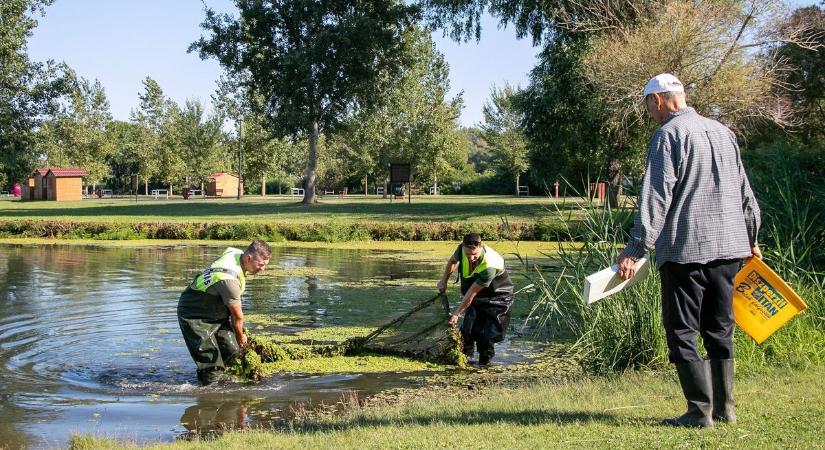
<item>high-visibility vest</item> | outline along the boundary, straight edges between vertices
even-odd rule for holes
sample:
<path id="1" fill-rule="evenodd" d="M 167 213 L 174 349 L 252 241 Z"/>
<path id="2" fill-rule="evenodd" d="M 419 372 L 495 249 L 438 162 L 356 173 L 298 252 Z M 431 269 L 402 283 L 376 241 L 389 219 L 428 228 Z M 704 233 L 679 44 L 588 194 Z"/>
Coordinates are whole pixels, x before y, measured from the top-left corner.
<path id="1" fill-rule="evenodd" d="M 222 256 L 215 261 L 192 281 L 190 285 L 192 289 L 205 293 L 209 287 L 220 281 L 227 280 L 237 280 L 240 286 L 241 294 L 245 289 L 245 276 L 242 268 L 240 259 L 243 251 L 236 248 L 229 247 L 225 251 Z"/>
<path id="2" fill-rule="evenodd" d="M 485 297 L 489 298 L 507 296 L 512 296 L 513 292 L 513 285 L 507 272 L 505 266 L 504 258 L 490 247 L 483 245 L 483 252 L 480 261 L 474 270 L 470 273 L 470 263 L 461 244 L 459 248 L 461 256 L 459 263 L 459 276 L 461 283 L 461 290 L 462 294 L 466 294 L 470 287 L 475 281 L 478 274 L 490 268 L 496 269 L 496 274 L 490 285 L 481 290 L 476 297 Z"/>

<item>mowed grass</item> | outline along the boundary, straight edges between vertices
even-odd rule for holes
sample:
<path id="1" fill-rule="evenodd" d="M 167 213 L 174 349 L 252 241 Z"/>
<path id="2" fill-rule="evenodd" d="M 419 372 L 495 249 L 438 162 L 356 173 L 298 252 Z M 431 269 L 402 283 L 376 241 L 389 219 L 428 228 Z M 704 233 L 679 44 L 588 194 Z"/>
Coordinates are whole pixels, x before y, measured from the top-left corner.
<path id="1" fill-rule="evenodd" d="M 0 201 L 0 220 L 45 220 L 87 222 L 119 222 L 123 223 L 150 222 L 299 222 L 320 223 L 330 222 L 349 223 L 362 221 L 379 222 L 471 222 L 500 223 L 503 216 L 512 221 L 531 222 L 549 215 L 553 203 L 562 201 L 545 197 L 479 196 L 414 196 L 410 205 L 405 199 L 392 201 L 375 196 L 367 197 L 352 195 L 345 198 L 327 196 L 314 205 L 301 205 L 298 197 L 280 196 L 247 196 L 241 199 L 180 199 L 158 200 L 142 197 L 137 201 L 125 199 L 91 199 L 69 202 L 29 201 Z"/>
<path id="2" fill-rule="evenodd" d="M 803 448 L 824 448 L 825 424 L 822 414 L 825 409 L 825 367 L 813 367 L 803 371 L 772 370 L 737 380 L 735 389 L 739 425 L 718 424 L 714 429 L 678 429 L 657 425 L 662 418 L 681 414 L 684 402 L 674 375 L 657 373 L 627 373 L 619 376 L 560 382 L 549 380 L 521 388 L 488 388 L 473 392 L 459 386 L 453 391 L 420 392 L 396 403 L 355 409 L 331 419 L 314 419 L 283 431 L 254 430 L 228 433 L 218 439 L 157 445 L 151 448 L 184 449 L 308 448 L 408 448 L 412 449 L 469 448 L 660 448 L 671 449 L 694 448 L 788 449 Z M 86 435 L 73 437 L 70 447 L 75 449 L 122 448 L 135 444 Z"/>

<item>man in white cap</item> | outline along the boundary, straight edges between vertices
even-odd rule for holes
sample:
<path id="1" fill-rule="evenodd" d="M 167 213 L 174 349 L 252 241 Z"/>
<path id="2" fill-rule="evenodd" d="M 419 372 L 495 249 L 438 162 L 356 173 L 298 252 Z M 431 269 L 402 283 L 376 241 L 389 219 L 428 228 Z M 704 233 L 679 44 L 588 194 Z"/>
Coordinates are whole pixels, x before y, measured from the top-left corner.
<path id="1" fill-rule="evenodd" d="M 627 280 L 635 274 L 635 262 L 645 254 L 648 248 L 655 247 L 657 264 L 661 275 L 662 313 L 670 361 L 675 364 L 682 389 L 687 402 L 687 412 L 679 417 L 663 421 L 664 425 L 710 427 L 716 421 L 736 423 L 733 394 L 733 314 L 732 310 L 733 280 L 744 258 L 762 256 L 756 241 L 760 220 L 760 212 L 743 167 L 735 134 L 719 122 L 704 117 L 686 105 L 684 86 L 673 74 L 661 74 L 652 78 L 645 87 L 642 101 L 655 122 L 662 126 L 653 134 L 649 145 L 646 168 L 638 200 L 638 209 L 628 243 L 617 259 L 620 275 Z M 697 331 L 701 334 L 708 359 L 703 359 L 697 351 Z"/>

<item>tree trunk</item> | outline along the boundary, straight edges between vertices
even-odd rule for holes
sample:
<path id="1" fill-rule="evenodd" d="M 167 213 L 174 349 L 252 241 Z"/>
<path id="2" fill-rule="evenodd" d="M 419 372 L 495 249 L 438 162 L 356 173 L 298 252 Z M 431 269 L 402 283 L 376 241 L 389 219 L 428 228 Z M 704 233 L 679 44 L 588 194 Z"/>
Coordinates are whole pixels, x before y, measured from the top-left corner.
<path id="1" fill-rule="evenodd" d="M 262 197 L 265 197 L 266 195 L 266 177 L 267 176 L 263 175 L 261 177 L 261 193 Z"/>
<path id="2" fill-rule="evenodd" d="M 365 197 L 368 196 L 368 177 L 369 176 L 365 175 L 364 180 L 365 193 Z"/>
<path id="3" fill-rule="evenodd" d="M 305 204 L 314 204 L 316 200 L 315 190 L 316 186 L 317 147 L 319 138 L 319 125 L 317 121 L 313 121 L 313 127 L 312 132 L 309 137 L 309 152 L 305 175 L 305 191 L 302 203 Z"/>
<path id="4" fill-rule="evenodd" d="M 147 177 L 144 181 L 145 193 L 146 197 L 147 196 L 149 195 L 148 186 L 148 179 Z"/>
<path id="5" fill-rule="evenodd" d="M 168 195 L 172 195 L 173 193 L 173 187 L 172 182 L 169 182 L 168 187 Z"/>
<path id="6" fill-rule="evenodd" d="M 239 125 L 238 144 L 239 145 L 238 152 L 238 184 L 237 195 L 236 199 L 240 200 L 242 193 L 242 173 L 243 135 L 243 122 L 241 121 Z"/>
<path id="7" fill-rule="evenodd" d="M 614 159 L 609 162 L 608 169 L 608 183 L 606 196 L 607 206 L 610 208 L 616 208 L 619 204 L 619 199 L 622 194 L 622 181 L 623 175 L 620 161 Z"/>
<path id="8" fill-rule="evenodd" d="M 521 174 L 517 173 L 515 175 L 516 194 L 516 196 L 518 196 L 520 195 L 520 188 L 519 183 L 520 179 L 520 175 Z"/>

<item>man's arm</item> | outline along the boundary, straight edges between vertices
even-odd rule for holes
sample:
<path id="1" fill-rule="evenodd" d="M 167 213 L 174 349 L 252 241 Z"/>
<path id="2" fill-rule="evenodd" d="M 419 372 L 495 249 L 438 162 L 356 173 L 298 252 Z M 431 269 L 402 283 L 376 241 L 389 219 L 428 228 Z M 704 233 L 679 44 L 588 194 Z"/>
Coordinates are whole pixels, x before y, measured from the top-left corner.
<path id="1" fill-rule="evenodd" d="M 449 322 L 452 325 L 456 325 L 458 321 L 459 316 L 469 307 L 476 296 L 485 286 L 475 283 L 473 283 L 470 288 L 465 295 L 462 302 L 456 310 L 456 312 L 450 317 Z"/>
<path id="2" fill-rule="evenodd" d="M 450 276 L 456 269 L 458 265 L 458 262 L 455 258 L 451 257 L 446 266 L 440 280 L 437 285 L 437 288 L 440 293 L 444 293 L 446 290 L 447 284 Z"/>
<path id="3" fill-rule="evenodd" d="M 245 346 L 247 340 L 243 330 L 244 316 L 242 309 L 240 283 L 236 280 L 231 280 L 223 280 L 216 283 L 210 288 L 215 290 L 221 297 L 224 304 L 230 312 L 230 323 L 235 333 L 239 346 Z"/>
<path id="4" fill-rule="evenodd" d="M 625 248 L 617 259 L 620 276 L 625 279 L 631 279 L 635 274 L 635 265 L 637 260 L 645 255 L 648 249 L 654 245 L 663 227 L 666 216 L 672 201 L 672 192 L 677 179 L 677 172 L 676 163 L 667 138 L 663 133 L 657 132 L 651 140 L 647 160 L 645 174 L 643 178 L 638 200 L 638 210 L 636 214 L 633 227 L 630 232 L 630 238 Z"/>
<path id="5" fill-rule="evenodd" d="M 745 222 L 753 256 L 761 259 L 762 255 L 757 243 L 758 233 L 761 224 L 761 212 L 752 190 L 747 176 L 742 163 L 739 148 L 735 137 L 733 134 L 731 138 L 736 150 L 740 177 L 742 205 Z"/>
<path id="6" fill-rule="evenodd" d="M 227 307 L 229 310 L 231 317 L 230 322 L 235 333 L 238 344 L 242 347 L 246 346 L 247 339 L 243 330 L 244 319 L 244 315 L 242 310 L 241 303 L 233 303 Z"/>

